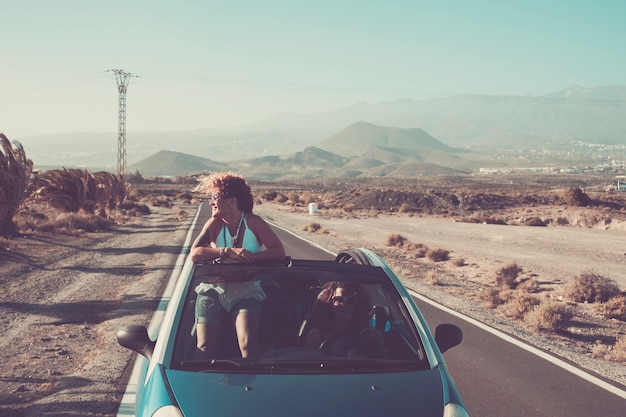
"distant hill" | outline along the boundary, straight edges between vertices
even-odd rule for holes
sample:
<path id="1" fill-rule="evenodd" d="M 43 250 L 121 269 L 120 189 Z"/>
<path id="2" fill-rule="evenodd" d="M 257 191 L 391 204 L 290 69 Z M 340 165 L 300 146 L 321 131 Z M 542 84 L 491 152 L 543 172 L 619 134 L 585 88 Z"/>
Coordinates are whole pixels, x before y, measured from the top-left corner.
<path id="1" fill-rule="evenodd" d="M 129 172 L 139 171 L 144 177 L 159 176 L 176 176 L 228 170 L 240 173 L 251 179 L 262 180 L 291 180 L 306 177 L 323 177 L 397 176 L 455 174 L 471 172 L 471 163 L 456 155 L 455 152 L 465 153 L 449 147 L 420 129 L 401 129 L 378 126 L 362 122 L 354 124 L 334 135 L 326 142 L 333 141 L 337 143 L 337 148 L 347 153 L 358 149 L 360 155 L 352 157 L 343 156 L 314 146 L 310 146 L 301 151 L 285 156 L 272 155 L 223 163 L 191 155 L 169 151 L 161 151 L 129 167 Z"/>
<path id="2" fill-rule="evenodd" d="M 229 165 L 208 159 L 182 153 L 162 150 L 151 156 L 137 163 L 130 165 L 127 169 L 129 173 L 133 173 L 137 171 L 144 177 L 151 177 L 158 176 L 167 177 L 184 176 L 225 170 Z"/>
<path id="3" fill-rule="evenodd" d="M 359 121 L 343 129 L 326 139 L 318 143 L 319 148 L 330 150 L 338 154 L 346 156 L 353 156 L 362 155 L 365 150 L 374 146 L 381 147 L 401 148 L 408 149 L 436 149 L 444 151 L 452 152 L 453 149 L 439 141 L 421 129 L 417 128 L 411 128 L 407 129 L 392 127 L 379 126 L 363 121 Z"/>

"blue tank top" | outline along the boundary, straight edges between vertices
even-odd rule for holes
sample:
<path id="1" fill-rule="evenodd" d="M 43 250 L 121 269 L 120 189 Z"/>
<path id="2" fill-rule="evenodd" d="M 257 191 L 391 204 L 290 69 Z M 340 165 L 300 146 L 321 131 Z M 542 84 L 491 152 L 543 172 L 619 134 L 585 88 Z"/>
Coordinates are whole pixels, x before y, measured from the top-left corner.
<path id="1" fill-rule="evenodd" d="M 242 222 L 245 227 L 241 241 L 241 247 L 252 252 L 259 252 L 262 247 L 256 236 L 248 227 L 246 218 L 244 213 L 242 216 Z M 234 237 L 232 236 L 228 227 L 224 224 L 220 232 L 217 237 L 216 242 L 216 247 L 235 247 L 233 240 Z"/>

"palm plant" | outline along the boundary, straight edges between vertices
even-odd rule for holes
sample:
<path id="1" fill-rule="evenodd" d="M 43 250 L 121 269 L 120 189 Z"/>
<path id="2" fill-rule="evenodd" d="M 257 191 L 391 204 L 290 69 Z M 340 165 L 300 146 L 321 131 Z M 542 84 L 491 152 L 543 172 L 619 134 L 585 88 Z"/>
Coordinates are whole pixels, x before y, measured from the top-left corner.
<path id="1" fill-rule="evenodd" d="M 0 140 L 2 151 L 0 151 L 0 234 L 4 237 L 9 237 L 13 235 L 17 232 L 13 218 L 22 203 L 27 196 L 26 192 L 33 165 L 33 161 L 27 158 L 23 146 L 18 142 L 14 141 L 15 147 L 13 147 L 10 141 L 4 134 L 0 133 Z"/>
<path id="2" fill-rule="evenodd" d="M 36 180 L 36 194 L 39 199 L 48 203 L 51 207 L 64 212 L 83 212 L 89 214 L 97 214 L 102 217 L 106 217 L 108 211 L 114 210 L 124 199 L 126 195 L 126 187 L 124 181 L 119 177 L 107 172 L 92 173 L 86 170 L 64 168 L 60 170 L 50 170 L 39 176 Z"/>

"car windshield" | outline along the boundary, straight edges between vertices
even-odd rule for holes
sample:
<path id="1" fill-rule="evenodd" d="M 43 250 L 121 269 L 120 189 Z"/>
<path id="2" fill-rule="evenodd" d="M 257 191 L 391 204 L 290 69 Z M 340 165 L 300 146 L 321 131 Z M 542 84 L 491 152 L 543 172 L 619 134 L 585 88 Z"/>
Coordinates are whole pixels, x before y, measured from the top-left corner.
<path id="1" fill-rule="evenodd" d="M 310 265 L 275 267 L 196 265 L 179 317 L 172 359 L 171 368 L 200 372 L 306 373 L 341 373 L 405 371 L 429 368 L 422 345 L 411 318 L 397 290 L 381 268 L 329 263 L 327 268 L 321 267 L 318 262 Z M 213 356 L 206 356 L 197 350 L 196 303 L 209 294 L 220 304 L 219 349 Z M 239 311 L 239 301 L 251 297 L 259 299 L 258 345 L 261 351 L 254 357 L 242 359 L 235 330 L 235 311 Z"/>

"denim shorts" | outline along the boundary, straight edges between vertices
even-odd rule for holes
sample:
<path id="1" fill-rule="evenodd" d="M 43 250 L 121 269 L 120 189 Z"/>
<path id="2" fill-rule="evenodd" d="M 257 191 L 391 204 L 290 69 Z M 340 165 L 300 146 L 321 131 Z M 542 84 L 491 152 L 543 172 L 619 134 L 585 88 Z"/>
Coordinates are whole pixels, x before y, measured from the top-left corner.
<path id="1" fill-rule="evenodd" d="M 248 312 L 260 315 L 261 301 L 256 299 L 244 299 L 236 303 L 233 307 L 230 312 L 226 311 L 219 301 L 219 294 L 212 289 L 205 293 L 197 294 L 195 309 L 196 322 L 203 324 L 221 324 L 229 314 L 234 320 L 239 313 Z"/>

